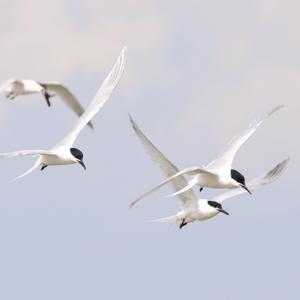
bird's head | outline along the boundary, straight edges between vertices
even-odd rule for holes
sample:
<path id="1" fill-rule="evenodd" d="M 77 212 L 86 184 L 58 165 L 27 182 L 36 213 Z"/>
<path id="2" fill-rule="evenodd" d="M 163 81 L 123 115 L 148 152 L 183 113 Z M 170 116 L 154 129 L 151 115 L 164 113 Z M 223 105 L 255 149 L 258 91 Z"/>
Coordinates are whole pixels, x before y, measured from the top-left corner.
<path id="1" fill-rule="evenodd" d="M 207 200 L 207 204 L 215 209 L 219 212 L 221 212 L 227 215 L 229 215 L 229 213 L 223 209 L 221 204 L 218 202 L 209 200 L 208 202 Z"/>
<path id="2" fill-rule="evenodd" d="M 83 161 L 83 154 L 79 149 L 75 148 L 71 148 L 70 151 L 73 157 L 75 157 L 77 161 L 84 169 L 85 171 L 86 169 L 86 167 Z"/>
<path id="3" fill-rule="evenodd" d="M 237 170 L 231 169 L 231 178 L 237 182 L 239 186 L 246 190 L 249 194 L 252 194 L 250 190 L 247 187 L 245 183 L 245 177 L 239 172 Z"/>

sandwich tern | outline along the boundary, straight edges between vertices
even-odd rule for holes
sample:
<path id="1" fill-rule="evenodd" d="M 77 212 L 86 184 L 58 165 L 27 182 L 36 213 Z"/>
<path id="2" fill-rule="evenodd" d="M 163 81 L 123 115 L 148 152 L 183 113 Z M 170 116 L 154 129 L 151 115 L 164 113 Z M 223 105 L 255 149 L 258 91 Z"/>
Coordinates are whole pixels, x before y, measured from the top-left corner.
<path id="1" fill-rule="evenodd" d="M 10 79 L 5 81 L 0 88 L 0 92 L 4 93 L 5 96 L 11 100 L 15 98 L 20 95 L 29 95 L 39 93 L 43 95 L 45 99 L 48 106 L 51 106 L 50 98 L 55 96 L 56 94 L 60 96 L 63 101 L 79 116 L 80 116 L 84 113 L 84 109 L 78 100 L 68 88 L 62 84 L 58 82 L 41 83 L 34 80 L 28 79 L 24 80 Z M 91 121 L 87 124 L 92 128 L 93 128 Z M 50 95 L 50 91 L 54 93 Z"/>
<path id="2" fill-rule="evenodd" d="M 240 187 L 239 188 L 220 194 L 209 200 L 207 199 L 198 199 L 193 190 L 190 189 L 178 195 L 181 202 L 181 206 L 182 210 L 175 215 L 168 217 L 159 219 L 153 221 L 172 223 L 178 225 L 180 229 L 184 226 L 190 223 L 209 219 L 215 216 L 221 212 L 229 216 L 229 214 L 222 206 L 222 202 L 227 199 L 237 196 L 246 192 L 246 190 Z M 171 162 L 164 155 L 144 134 L 131 117 L 129 117 L 134 130 L 139 139 L 154 162 L 158 163 L 165 175 L 169 177 L 178 173 L 178 168 Z M 286 168 L 289 158 L 276 165 L 273 169 L 272 169 L 266 173 L 252 180 L 248 183 L 248 187 L 251 192 L 265 185 L 272 183 L 275 179 L 279 177 Z M 180 189 L 186 186 L 187 182 L 184 176 L 182 175 L 176 177 L 172 180 L 173 188 L 176 190 Z"/>
<path id="3" fill-rule="evenodd" d="M 231 141 L 219 157 L 204 167 L 190 167 L 176 173 L 169 177 L 153 188 L 136 199 L 131 205 L 132 206 L 163 186 L 173 180 L 182 175 L 194 176 L 189 182 L 178 191 L 170 195 L 171 196 L 177 195 L 187 191 L 196 185 L 200 185 L 200 191 L 202 191 L 203 187 L 216 188 L 237 188 L 241 187 L 251 194 L 251 192 L 246 185 L 244 176 L 239 171 L 232 169 L 232 165 L 235 155 L 239 149 L 257 129 L 261 125 L 264 120 L 283 107 L 283 105 L 279 105 L 255 120 L 248 126 L 248 128 L 231 140 Z"/>
<path id="4" fill-rule="evenodd" d="M 72 147 L 79 133 L 92 118 L 96 115 L 106 102 L 117 85 L 120 79 L 124 69 L 126 56 L 127 47 L 123 47 L 121 53 L 113 67 L 98 90 L 94 98 L 89 105 L 86 110 L 81 116 L 66 136 L 62 140 L 49 150 L 24 150 L 7 153 L 0 153 L 0 158 L 23 156 L 39 156 L 32 168 L 14 179 L 16 180 L 28 174 L 41 165 L 41 171 L 48 166 L 53 165 L 64 165 L 78 163 L 85 169 L 86 169 L 83 159 L 83 154 L 79 149 Z"/>

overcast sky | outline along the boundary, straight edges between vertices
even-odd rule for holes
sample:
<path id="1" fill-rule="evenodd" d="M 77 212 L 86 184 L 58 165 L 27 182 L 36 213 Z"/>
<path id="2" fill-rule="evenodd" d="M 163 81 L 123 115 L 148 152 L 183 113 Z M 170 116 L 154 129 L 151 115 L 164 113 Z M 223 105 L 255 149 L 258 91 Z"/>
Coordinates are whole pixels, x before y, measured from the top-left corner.
<path id="1" fill-rule="evenodd" d="M 300 293 L 298 287 L 300 274 L 299 251 L 300 202 L 298 195 L 300 80 L 300 1 L 258 0 L 196 1 L 115 0 L 105 1 L 54 0 L 48 1 L 21 0 L 16 1 L 1 0 L 0 34 L 1 52 L 0 82 L 10 78 L 30 78 L 42 81 L 61 81 L 69 87 L 86 107 L 124 46 L 128 46 L 127 63 L 122 80 L 106 105 L 94 119 L 95 131 L 84 128 L 75 146 L 83 151 L 87 173 L 78 165 L 46 168 L 42 173 L 38 170 L 13 184 L 8 182 L 33 164 L 31 157 L 0 160 L 1 199 L 0 205 L 0 298 L 5 300 L 126 299 L 136 300 L 171 299 L 217 299 L 232 300 L 299 299 Z M 253 118 L 278 104 L 284 104 L 285 108 L 268 119 L 238 153 L 233 166 L 249 179 L 264 172 L 286 157 L 291 157 L 289 168 L 279 180 L 250 196 L 246 194 L 225 202 L 224 207 L 231 216 L 220 215 L 208 221 L 192 224 L 179 231 L 175 226 L 149 223 L 145 221 L 174 214 L 180 209 L 177 198 L 163 198 L 172 190 L 164 188 L 133 210 L 128 210 L 128 203 L 164 178 L 160 170 L 147 155 L 131 129 L 127 114 L 131 113 L 145 134 L 180 168 L 204 164 L 213 159 L 231 138 L 245 128 Z M 40 95 L 21 97 L 11 102 L 1 95 L 0 124 L 0 152 L 51 147 L 65 135 L 77 118 L 58 98 L 53 99 L 53 106 L 49 109 Z M 223 191 L 210 191 L 206 189 L 201 196 L 209 197 Z"/>

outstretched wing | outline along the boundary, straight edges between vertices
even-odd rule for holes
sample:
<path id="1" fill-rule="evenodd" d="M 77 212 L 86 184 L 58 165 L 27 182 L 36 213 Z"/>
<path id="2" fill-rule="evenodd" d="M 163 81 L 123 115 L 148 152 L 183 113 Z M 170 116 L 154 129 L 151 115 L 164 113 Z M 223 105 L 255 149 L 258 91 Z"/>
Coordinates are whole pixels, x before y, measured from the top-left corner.
<path id="1" fill-rule="evenodd" d="M 251 192 L 263 186 L 271 183 L 279 177 L 283 172 L 286 168 L 289 161 L 289 159 L 286 159 L 278 164 L 272 169 L 266 173 L 250 181 L 247 186 Z M 246 190 L 241 188 L 237 188 L 237 189 L 232 190 L 219 195 L 213 198 L 212 200 L 220 203 L 229 198 L 231 198 L 237 196 L 241 194 L 246 193 Z"/>
<path id="2" fill-rule="evenodd" d="M 43 150 L 19 150 L 21 151 L 17 151 L 5 153 L 0 153 L 0 158 L 11 158 L 19 156 L 32 156 L 49 155 L 55 155 L 55 152 L 51 151 Z"/>
<path id="3" fill-rule="evenodd" d="M 136 134 L 150 156 L 154 162 L 159 164 L 160 167 L 166 176 L 169 177 L 179 172 L 178 168 L 167 159 L 163 154 L 144 134 L 132 118 L 130 115 L 130 121 Z M 193 190 L 189 190 L 184 193 L 180 194 L 179 198 L 181 199 L 182 205 L 186 207 L 197 203 L 197 198 Z M 173 186 L 176 191 L 185 187 L 188 183 L 184 176 L 177 176 L 172 182 Z"/>
<path id="4" fill-rule="evenodd" d="M 150 190 L 139 197 L 134 201 L 131 203 L 130 207 L 134 206 L 134 205 L 142 200 L 147 196 L 151 194 L 156 191 L 169 182 L 175 179 L 180 176 L 185 175 L 192 175 L 190 176 L 201 174 L 207 174 L 212 176 L 216 176 L 218 175 L 213 172 L 211 172 L 207 170 L 197 167 L 191 167 L 178 172 L 172 176 L 163 181 L 159 184 Z"/>
<path id="5" fill-rule="evenodd" d="M 28 170 L 24 173 L 16 177 L 13 181 L 14 181 L 23 177 L 27 175 L 40 166 L 41 162 L 41 155 L 56 155 L 56 153 L 52 151 L 42 150 L 20 150 L 22 151 L 17 151 L 6 153 L 0 153 L 0 158 L 11 158 L 21 156 L 38 156 L 38 158 L 34 165 Z"/>
<path id="6" fill-rule="evenodd" d="M 57 82 L 52 82 L 54 83 L 42 83 L 42 85 L 46 87 L 46 89 L 53 92 L 59 96 L 79 117 L 84 113 L 84 109 L 78 100 L 68 88 L 62 84 Z M 92 128 L 94 127 L 93 126 L 91 122 L 87 124 Z"/>
<path id="7" fill-rule="evenodd" d="M 97 92 L 94 98 L 87 108 L 83 115 L 79 119 L 75 125 L 64 139 L 55 146 L 56 147 L 64 146 L 71 147 L 80 132 L 87 123 L 90 122 L 95 115 L 102 107 L 106 102 L 118 83 L 124 70 L 125 62 L 126 47 L 124 47 L 121 52 L 121 53 L 112 69 L 106 78 Z"/>
<path id="8" fill-rule="evenodd" d="M 274 113 L 280 109 L 283 108 L 283 105 L 280 105 L 271 110 L 255 120 L 250 124 L 246 130 L 245 130 L 240 134 L 231 140 L 228 145 L 224 150 L 222 154 L 216 159 L 207 165 L 207 169 L 213 170 L 217 169 L 219 170 L 224 168 L 229 169 L 231 169 L 232 164 L 234 157 L 236 153 L 239 149 L 249 138 L 257 129 L 262 123 L 262 122 Z"/>

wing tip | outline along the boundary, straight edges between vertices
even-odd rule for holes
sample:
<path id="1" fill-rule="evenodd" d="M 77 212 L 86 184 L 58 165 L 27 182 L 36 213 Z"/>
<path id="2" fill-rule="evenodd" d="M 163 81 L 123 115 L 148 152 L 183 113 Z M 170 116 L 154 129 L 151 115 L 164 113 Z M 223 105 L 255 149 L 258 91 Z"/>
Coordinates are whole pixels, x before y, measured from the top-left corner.
<path id="1" fill-rule="evenodd" d="M 269 116 L 276 112 L 277 111 L 284 108 L 285 106 L 282 104 L 278 105 L 276 107 L 272 109 L 270 113 L 267 115 Z"/>
<path id="2" fill-rule="evenodd" d="M 124 65 L 124 63 L 126 56 L 127 50 L 127 46 L 124 46 L 121 51 L 119 58 L 120 64 L 123 65 Z"/>
<path id="3" fill-rule="evenodd" d="M 281 175 L 285 171 L 290 160 L 290 158 L 286 158 L 286 159 L 277 164 L 275 167 L 268 172 L 267 173 L 265 176 L 266 180 L 268 178 L 272 178 L 272 182 L 274 180 Z"/>
<path id="4" fill-rule="evenodd" d="M 289 157 L 288 157 L 284 160 L 283 160 L 282 164 L 285 164 L 286 166 L 287 162 L 288 164 L 291 159 L 290 157 Z"/>
<path id="5" fill-rule="evenodd" d="M 128 112 L 128 117 L 131 123 L 132 121 L 133 123 L 133 119 L 131 114 L 129 113 Z"/>
<path id="6" fill-rule="evenodd" d="M 291 157 L 288 157 L 282 161 L 279 165 L 281 167 L 282 171 L 281 172 L 285 170 L 287 166 L 291 159 L 289 158 Z"/>
<path id="7" fill-rule="evenodd" d="M 121 52 L 108 77 L 106 78 L 110 78 L 110 81 L 114 89 L 116 87 L 123 73 L 125 67 L 126 57 L 127 48 L 128 47 L 124 46 L 121 51 Z"/>
<path id="8" fill-rule="evenodd" d="M 281 167 L 283 171 L 284 168 L 285 169 L 290 160 L 290 157 L 289 157 L 285 159 L 276 165 L 278 166 L 276 167 Z"/>
<path id="9" fill-rule="evenodd" d="M 93 123 L 91 122 L 89 122 L 88 125 L 90 128 L 90 129 L 94 130 L 95 129 Z"/>
<path id="10" fill-rule="evenodd" d="M 138 201 L 139 200 L 136 200 L 131 203 L 130 204 L 128 208 L 131 209 L 133 208 Z"/>
<path id="11" fill-rule="evenodd" d="M 142 200 L 146 197 L 148 193 L 146 193 L 142 195 L 137 198 L 132 202 L 130 203 L 129 208 L 131 208 L 136 205 L 136 204 Z"/>
<path id="12" fill-rule="evenodd" d="M 131 114 L 128 113 L 129 120 L 133 128 L 136 129 L 137 127 L 137 125 L 133 118 L 132 118 Z"/>
<path id="13" fill-rule="evenodd" d="M 249 128 L 256 128 L 261 125 L 262 122 L 276 112 L 281 109 L 284 108 L 284 105 L 282 104 L 276 106 L 270 110 L 266 112 L 265 112 L 252 121 L 249 125 Z"/>

